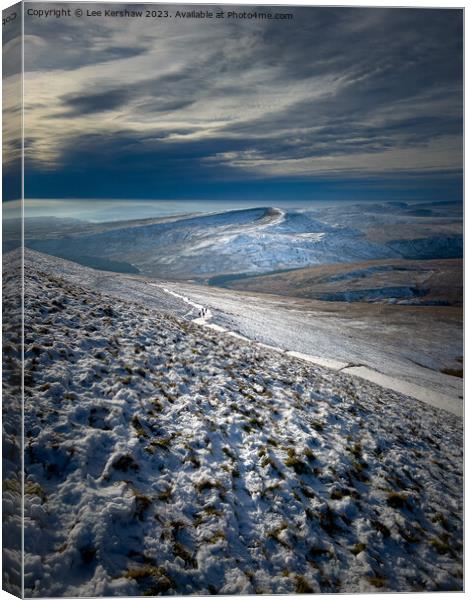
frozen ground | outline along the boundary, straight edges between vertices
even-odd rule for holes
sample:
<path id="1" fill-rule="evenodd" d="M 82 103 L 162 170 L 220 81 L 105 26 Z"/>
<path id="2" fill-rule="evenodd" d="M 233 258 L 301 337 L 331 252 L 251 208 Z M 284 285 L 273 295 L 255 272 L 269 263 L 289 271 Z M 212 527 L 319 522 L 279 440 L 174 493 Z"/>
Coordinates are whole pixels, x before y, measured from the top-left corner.
<path id="1" fill-rule="evenodd" d="M 461 309 L 445 307 L 417 307 L 321 302 L 262 294 L 244 293 L 190 284 L 165 282 L 159 289 L 168 289 L 210 309 L 213 316 L 211 322 L 250 339 L 285 350 L 305 354 L 319 362 L 350 371 L 419 399 L 462 416 L 463 379 L 442 372 L 449 369 L 462 369 L 463 337 Z"/>
<path id="2" fill-rule="evenodd" d="M 129 301 L 76 283 L 81 275 L 65 262 L 59 275 L 39 255 L 26 253 L 26 351 L 25 460 L 26 469 L 25 578 L 26 596 L 61 596 L 294 592 L 462 590 L 462 420 L 451 414 L 345 374 L 326 369 L 188 321 L 151 306 L 143 292 Z M 177 306 L 179 312 L 188 311 L 188 304 L 160 288 L 151 291 Z"/>
<path id="3" fill-rule="evenodd" d="M 2 498 L 2 589 L 17 596 L 21 596 L 21 561 L 22 509 L 21 482 L 21 445 L 22 393 L 21 337 L 22 309 L 20 280 L 21 258 L 19 252 L 3 254 L 2 291 L 2 449 L 2 481 L 3 485 Z"/>
<path id="4" fill-rule="evenodd" d="M 317 363 L 339 369 L 345 369 L 423 401 L 461 415 L 463 410 L 463 393 L 462 378 L 447 374 L 441 371 L 462 368 L 461 360 L 463 349 L 461 308 L 455 307 L 418 307 L 326 302 L 264 294 L 245 293 L 182 282 L 158 282 L 157 280 L 99 271 L 32 251 L 26 252 L 43 271 L 59 274 L 78 284 L 111 294 L 122 299 L 130 299 L 188 320 L 198 318 L 198 309 L 190 305 L 193 303 L 210 311 L 210 318 L 205 320 L 206 326 L 217 327 L 278 349 L 307 355 Z"/>

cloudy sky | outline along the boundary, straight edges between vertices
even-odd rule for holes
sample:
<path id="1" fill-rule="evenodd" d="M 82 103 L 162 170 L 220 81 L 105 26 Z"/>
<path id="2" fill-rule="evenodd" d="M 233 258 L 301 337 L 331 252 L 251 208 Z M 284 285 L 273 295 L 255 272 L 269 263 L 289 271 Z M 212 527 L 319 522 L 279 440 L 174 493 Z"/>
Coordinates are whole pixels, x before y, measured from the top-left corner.
<path id="1" fill-rule="evenodd" d="M 249 199 L 411 197 L 439 199 L 461 198 L 462 140 L 462 12 L 457 10 L 318 8 L 271 7 L 270 12 L 292 12 L 293 20 L 230 20 L 90 18 L 25 19 L 25 66 L 26 196 L 36 198 L 122 198 L 185 199 L 238 198 Z M 75 3 L 85 9 L 124 7 Z M 40 8 L 59 8 L 63 5 L 28 4 Z"/>

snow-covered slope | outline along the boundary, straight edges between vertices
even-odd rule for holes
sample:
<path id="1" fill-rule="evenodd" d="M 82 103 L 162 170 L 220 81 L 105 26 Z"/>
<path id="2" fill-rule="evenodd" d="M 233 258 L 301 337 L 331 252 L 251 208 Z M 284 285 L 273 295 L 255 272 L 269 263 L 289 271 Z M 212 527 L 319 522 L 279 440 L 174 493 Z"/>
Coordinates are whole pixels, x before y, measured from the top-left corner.
<path id="1" fill-rule="evenodd" d="M 21 460 L 22 410 L 22 379 L 21 346 L 22 306 L 20 274 L 21 274 L 21 252 L 17 250 L 3 255 L 2 293 L 2 481 L 3 485 L 2 496 L 2 589 L 17 596 L 21 596 L 21 576 L 22 554 L 21 541 L 22 531 Z"/>
<path id="2" fill-rule="evenodd" d="M 218 333 L 139 304 L 110 297 L 40 270 L 26 253 L 26 267 L 25 540 L 25 583 L 27 596 L 60 596 L 358 591 L 462 590 L 462 419 L 371 384 Z"/>
<path id="3" fill-rule="evenodd" d="M 320 360 L 322 364 L 335 364 L 339 369 L 370 368 L 375 372 L 374 381 L 381 376 L 384 385 L 461 416 L 463 409 L 462 394 L 462 379 L 448 374 L 448 370 L 461 369 L 463 339 L 461 308 L 452 307 L 423 307 L 382 306 L 359 303 L 325 302 L 267 294 L 248 293 L 182 282 L 162 281 L 145 277 L 100 271 L 26 249 L 26 257 L 45 273 L 60 275 L 69 281 L 126 300 L 133 300 L 148 307 L 191 321 L 197 317 L 196 305 L 209 309 L 211 317 L 206 323 L 246 337 L 255 342 L 275 346 L 280 350 L 298 352 Z"/>
<path id="4" fill-rule="evenodd" d="M 287 212 L 277 208 L 256 208 L 182 218 L 170 222 L 140 223 L 137 227 L 131 221 L 109 230 L 102 226 L 94 233 L 81 233 L 65 237 L 56 235 L 46 239 L 28 239 L 27 244 L 31 248 L 100 268 L 100 264 L 94 265 L 89 258 L 113 261 L 125 261 L 145 275 L 186 279 L 195 278 L 202 279 L 222 273 L 257 273 L 316 264 L 357 261 L 398 256 L 397 252 L 384 245 L 366 240 L 361 232 L 350 227 L 339 227 L 318 221 L 311 214 L 294 211 Z"/>

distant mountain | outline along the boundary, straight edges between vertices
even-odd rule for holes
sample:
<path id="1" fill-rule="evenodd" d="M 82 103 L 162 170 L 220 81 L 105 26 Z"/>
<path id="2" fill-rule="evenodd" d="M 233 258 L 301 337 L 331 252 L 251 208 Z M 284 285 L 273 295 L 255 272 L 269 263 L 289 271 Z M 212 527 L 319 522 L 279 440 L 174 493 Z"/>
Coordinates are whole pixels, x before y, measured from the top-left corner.
<path id="1" fill-rule="evenodd" d="M 271 207 L 237 210 L 206 214 L 179 216 L 168 218 L 93 224 L 67 220 L 53 219 L 49 225 L 42 219 L 26 219 L 26 245 L 31 248 L 96 268 L 176 279 L 194 279 L 203 283 L 216 276 L 239 274 L 262 274 L 281 270 L 328 264 L 353 263 L 371 260 L 398 258 L 454 258 L 462 256 L 461 216 L 444 217 L 428 208 L 425 216 L 410 216 L 409 205 L 387 206 L 381 213 L 379 205 L 348 205 L 314 211 L 286 210 Z"/>

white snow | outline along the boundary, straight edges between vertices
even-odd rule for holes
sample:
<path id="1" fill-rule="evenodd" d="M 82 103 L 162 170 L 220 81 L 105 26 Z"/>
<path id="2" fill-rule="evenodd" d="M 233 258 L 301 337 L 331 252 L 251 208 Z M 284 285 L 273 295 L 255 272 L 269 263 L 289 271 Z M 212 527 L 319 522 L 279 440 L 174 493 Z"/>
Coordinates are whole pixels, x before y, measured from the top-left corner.
<path id="1" fill-rule="evenodd" d="M 26 400 L 25 405 L 25 583 L 27 596 L 155 595 L 446 590 L 462 590 L 462 419 L 344 372 L 331 370 L 238 338 L 183 319 L 190 302 L 205 305 L 181 289 L 173 295 L 144 284 L 159 302 L 176 302 L 179 318 L 152 307 L 139 286 L 132 302 L 71 282 L 81 275 L 66 263 L 59 274 L 58 263 L 26 252 L 25 341 Z"/>
<path id="2" fill-rule="evenodd" d="M 310 265 L 343 262 L 353 262 L 375 258 L 387 258 L 399 256 L 399 252 L 368 240 L 362 232 L 349 226 L 334 226 L 314 218 L 313 214 L 292 210 L 286 211 L 279 208 L 267 207 L 179 217 L 161 222 L 131 221 L 113 224 L 112 228 L 101 225 L 90 226 L 72 236 L 55 235 L 49 239 L 42 229 L 34 236 L 34 222 L 27 223 L 28 247 L 54 255 L 68 257 L 79 262 L 85 257 L 96 257 L 102 260 L 125 261 L 147 276 L 187 279 L 196 277 L 205 278 L 228 273 L 261 273 L 279 269 L 303 267 Z"/>
<path id="3" fill-rule="evenodd" d="M 307 354 L 295 351 L 287 351 L 287 355 L 297 358 L 328 368 L 336 370 L 344 369 L 350 364 L 332 359 L 328 359 Z"/>
<path id="4" fill-rule="evenodd" d="M 459 416 L 463 416 L 463 404 L 455 402 L 452 398 L 445 394 L 420 386 L 414 384 L 397 378 L 391 377 L 362 365 L 360 366 L 345 367 L 344 371 L 351 374 L 411 397 L 436 407 L 444 409 Z"/>
<path id="5" fill-rule="evenodd" d="M 415 321 L 416 315 L 406 318 L 407 312 L 400 311 L 400 319 L 394 320 L 385 312 L 383 318 L 355 311 L 356 307 L 341 303 L 337 305 L 269 295 L 250 294 L 181 282 L 162 281 L 99 271 L 29 250 L 27 254 L 44 271 L 58 274 L 77 284 L 108 293 L 125 300 L 131 299 L 150 307 L 191 320 L 213 330 L 246 338 L 268 349 L 290 352 L 297 356 L 308 357 L 309 362 L 337 370 L 355 368 L 352 373 L 459 415 L 463 413 L 462 390 L 462 379 L 440 372 L 445 360 L 462 354 L 462 324 L 457 322 L 443 326 L 438 320 Z M 203 308 L 207 311 L 202 318 L 198 314 Z"/>
<path id="6" fill-rule="evenodd" d="M 443 408 L 459 416 L 463 415 L 462 380 L 442 373 L 438 369 L 420 366 L 424 352 L 429 354 L 429 365 L 437 364 L 443 348 L 451 355 L 457 356 L 461 353 L 462 339 L 461 326 L 450 329 L 429 323 L 425 339 L 420 338 L 419 325 L 411 323 L 400 327 L 403 338 L 396 334 L 391 338 L 397 325 L 385 321 L 374 322 L 364 315 L 359 319 L 345 313 L 334 314 L 308 310 L 309 303 L 290 298 L 286 300 L 275 296 L 242 294 L 232 291 L 180 283 L 167 283 L 167 291 L 177 289 L 184 294 L 191 295 L 191 302 L 204 303 L 211 317 L 224 325 L 229 324 L 234 328 L 222 327 L 221 331 L 232 331 L 262 345 L 315 364 L 336 370 L 342 370 L 437 407 Z M 213 327 L 217 325 L 205 319 L 200 325 Z M 388 327 L 389 335 L 385 336 L 384 327 Z"/>
<path id="7" fill-rule="evenodd" d="M 463 416 L 463 407 L 462 403 L 443 393 L 420 386 L 396 377 L 392 377 L 364 365 L 355 365 L 348 362 L 344 362 L 329 358 L 325 358 L 291 350 L 285 350 L 279 347 L 271 346 L 255 341 L 254 344 L 300 359 L 310 363 L 335 370 L 340 370 L 377 384 L 381 386 L 398 392 L 436 407 L 442 408 L 459 416 Z M 207 327 L 233 337 L 246 341 L 252 341 L 246 337 L 210 322 L 213 316 L 212 312 L 201 305 L 193 302 L 188 298 L 162 287 L 165 292 L 179 298 L 197 309 L 206 311 L 204 316 L 192 320 L 194 323 Z M 150 284 L 158 287 L 159 284 Z"/>
<path id="8" fill-rule="evenodd" d="M 457 402 L 447 395 L 409 382 L 395 377 L 391 377 L 363 365 L 355 365 L 348 362 L 343 362 L 330 358 L 325 358 L 292 350 L 288 350 L 254 341 L 256 345 L 297 358 L 310 363 L 338 371 L 343 371 L 408 396 L 446 410 L 459 416 L 463 416 L 463 407 L 461 402 Z M 234 331 L 230 331 L 209 321 L 213 318 L 212 311 L 182 295 L 175 292 L 159 284 L 149 283 L 155 287 L 161 287 L 164 292 L 182 300 L 199 311 L 205 311 L 204 315 L 191 320 L 195 323 L 235 338 L 250 342 L 250 339 Z"/>
<path id="9" fill-rule="evenodd" d="M 463 415 L 463 407 L 461 403 L 457 403 L 444 394 L 418 386 L 395 377 L 391 377 L 363 365 L 352 365 L 348 362 L 343 362 L 311 355 L 291 350 L 287 351 L 281 348 L 264 344 L 260 342 L 252 342 L 256 345 L 297 358 L 310 363 L 335 370 L 340 370 L 378 384 L 383 387 L 390 389 L 440 408 L 450 411 L 459 416 Z M 250 342 L 251 340 L 246 337 L 210 322 L 213 316 L 211 311 L 200 304 L 193 302 L 188 298 L 164 287 L 160 286 L 167 293 L 179 298 L 199 311 L 205 310 L 204 315 L 191 320 L 195 323 L 236 338 Z M 160 284 L 149 284 L 158 288 Z"/>

